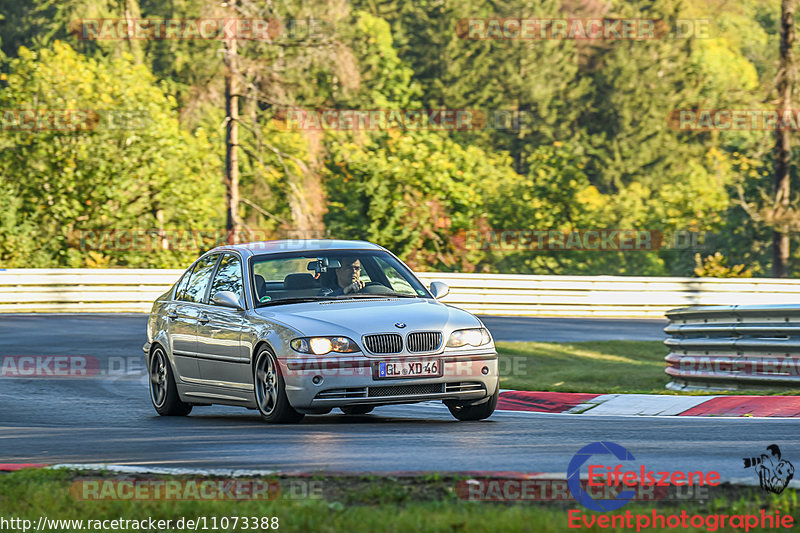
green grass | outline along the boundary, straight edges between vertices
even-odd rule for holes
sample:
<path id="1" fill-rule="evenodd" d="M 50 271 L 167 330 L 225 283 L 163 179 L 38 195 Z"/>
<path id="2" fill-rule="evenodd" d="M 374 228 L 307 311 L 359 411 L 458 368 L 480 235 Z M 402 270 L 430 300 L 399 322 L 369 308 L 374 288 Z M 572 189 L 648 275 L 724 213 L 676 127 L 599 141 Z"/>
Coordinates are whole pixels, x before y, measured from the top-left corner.
<path id="1" fill-rule="evenodd" d="M 215 501 L 170 502 L 166 501 L 75 501 L 68 489 L 76 478 L 112 477 L 110 474 L 44 470 L 32 470 L 0 475 L 0 517 L 29 519 L 36 524 L 40 516 L 56 519 L 145 519 L 149 517 L 159 520 L 204 517 L 279 517 L 279 531 L 316 532 L 472 532 L 529 531 L 558 532 L 567 530 L 568 510 L 580 508 L 573 501 L 508 503 L 471 502 L 458 499 L 453 489 L 456 479 L 446 474 L 413 478 L 363 477 L 313 477 L 324 484 L 323 496 L 317 499 L 231 502 Z M 779 495 L 768 494 L 757 488 L 726 485 L 703 502 L 661 502 L 650 505 L 630 503 L 619 512 L 648 513 L 656 508 L 663 513 L 722 513 L 729 514 L 779 511 L 800 520 L 796 491 L 790 489 Z M 602 515 L 583 510 L 587 517 Z M 310 480 L 306 477 L 292 480 Z"/>
<path id="2" fill-rule="evenodd" d="M 594 341 L 590 342 L 562 343 L 521 342 L 497 342 L 501 387 L 508 389 L 569 392 L 675 394 L 687 395 L 710 394 L 707 392 L 675 392 L 664 389 L 669 380 L 665 372 L 665 357 L 669 351 L 661 341 Z M 744 394 L 751 395 L 778 394 L 774 391 L 742 390 L 716 391 L 713 394 Z M 782 394 L 800 395 L 800 391 L 779 391 Z"/>

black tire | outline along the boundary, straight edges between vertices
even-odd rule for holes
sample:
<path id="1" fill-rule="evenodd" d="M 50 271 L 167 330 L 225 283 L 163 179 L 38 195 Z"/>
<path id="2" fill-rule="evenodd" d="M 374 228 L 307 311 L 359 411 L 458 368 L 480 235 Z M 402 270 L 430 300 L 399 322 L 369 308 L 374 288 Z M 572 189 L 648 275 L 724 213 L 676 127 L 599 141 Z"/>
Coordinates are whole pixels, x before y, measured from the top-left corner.
<path id="1" fill-rule="evenodd" d="M 340 407 L 341 411 L 346 415 L 362 415 L 370 413 L 374 408 L 376 406 L 362 405 L 355 405 L 349 406 Z"/>
<path id="2" fill-rule="evenodd" d="M 477 405 L 468 405 L 469 402 L 459 402 L 461 401 L 447 402 L 446 404 L 453 416 L 460 421 L 476 421 L 485 419 L 492 415 L 496 407 L 499 396 L 499 385 L 495 392 L 488 401 Z"/>
<path id="3" fill-rule="evenodd" d="M 150 392 L 151 401 L 157 413 L 162 416 L 186 416 L 192 411 L 192 405 L 181 401 L 177 389 L 172 369 L 164 350 L 159 345 L 153 349 L 149 362 Z"/>
<path id="4" fill-rule="evenodd" d="M 269 423 L 297 423 L 305 416 L 293 409 L 288 400 L 285 390 L 285 382 L 279 369 L 275 355 L 265 344 L 258 351 L 254 368 L 254 391 L 257 408 L 263 420 Z"/>

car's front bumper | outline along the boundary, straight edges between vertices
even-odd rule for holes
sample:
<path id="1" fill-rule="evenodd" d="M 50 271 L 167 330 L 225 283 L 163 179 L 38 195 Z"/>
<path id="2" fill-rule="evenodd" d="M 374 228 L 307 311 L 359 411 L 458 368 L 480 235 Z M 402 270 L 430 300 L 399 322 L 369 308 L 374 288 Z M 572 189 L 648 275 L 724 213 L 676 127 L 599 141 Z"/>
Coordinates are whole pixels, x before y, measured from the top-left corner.
<path id="1" fill-rule="evenodd" d="M 463 354 L 416 357 L 408 356 L 402 358 L 406 361 L 435 358 L 441 361 L 442 375 L 438 377 L 428 377 L 383 379 L 375 377 L 374 366 L 381 360 L 372 358 L 356 357 L 328 359 L 285 359 L 280 362 L 288 399 L 292 406 L 298 409 L 317 409 L 358 404 L 371 405 L 410 403 L 431 400 L 472 400 L 479 403 L 494 394 L 498 386 L 498 364 L 496 352 L 470 355 Z"/>

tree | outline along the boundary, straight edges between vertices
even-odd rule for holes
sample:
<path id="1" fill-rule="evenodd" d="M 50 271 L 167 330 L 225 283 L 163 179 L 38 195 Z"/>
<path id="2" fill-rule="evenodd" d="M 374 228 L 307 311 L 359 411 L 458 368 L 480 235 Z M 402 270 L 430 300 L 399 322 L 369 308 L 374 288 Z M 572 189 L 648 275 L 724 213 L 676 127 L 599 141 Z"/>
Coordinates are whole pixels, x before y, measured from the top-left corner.
<path id="1" fill-rule="evenodd" d="M 510 159 L 506 156 L 488 153 L 476 147 L 464 147 L 437 133 L 425 132 L 405 133 L 390 131 L 360 143 L 342 141 L 331 146 L 331 155 L 326 161 L 326 184 L 331 207 L 325 219 L 329 231 L 338 236 L 367 240 L 380 243 L 397 253 L 414 268 L 437 269 L 473 270 L 483 257 L 483 251 L 467 249 L 463 234 L 479 226 L 488 216 L 486 202 L 492 188 L 514 179 Z"/>
<path id="2" fill-rule="evenodd" d="M 52 47 L 35 52 L 20 47 L 18 57 L 8 61 L 4 92 L 0 93 L 5 133 L 1 141 L 0 168 L 3 178 L 1 194 L 7 197 L 17 226 L 34 228 L 35 243 L 26 255 L 8 248 L 15 231 L 7 224 L 3 224 L 0 253 L 18 266 L 86 266 L 87 249 L 99 248 L 112 264 L 178 266 L 204 249 L 202 244 L 193 249 L 161 250 L 158 244 L 149 248 L 118 249 L 108 231 L 219 227 L 216 203 L 221 194 L 215 174 L 221 170 L 203 130 L 191 134 L 178 123 L 176 101 L 158 86 L 145 65 L 136 65 L 130 55 L 93 59 L 85 57 L 66 44 L 56 41 Z M 84 110 L 87 119 L 68 122 L 82 127 L 53 128 L 45 127 L 29 131 L 16 126 L 21 123 L 19 110 L 41 110 L 47 116 L 70 110 Z M 94 239 L 87 243 L 83 237 L 91 233 Z"/>
<path id="3" fill-rule="evenodd" d="M 478 109 L 487 115 L 487 127 L 480 130 L 453 134 L 453 138 L 465 145 L 476 144 L 484 149 L 511 153 L 519 174 L 527 173 L 527 157 L 540 145 L 570 138 L 575 134 L 574 126 L 591 91 L 591 80 L 580 74 L 582 55 L 575 42 L 570 40 L 516 40 L 470 39 L 463 31 L 463 19 L 534 16 L 538 18 L 567 16 L 558 0 L 515 0 L 501 4 L 482 0 L 426 0 L 419 2 L 389 2 L 358 2 L 360 7 L 386 19 L 392 25 L 399 56 L 414 72 L 413 80 L 422 88 L 421 105 L 425 108 Z"/>
<path id="4" fill-rule="evenodd" d="M 239 216 L 239 174 L 238 151 L 239 101 L 238 81 L 239 76 L 238 67 L 238 49 L 236 35 L 226 40 L 225 61 L 225 99 L 226 121 L 226 154 L 225 175 L 226 197 L 226 224 L 227 240 L 230 245 L 239 242 L 240 221 Z M 229 0 L 232 14 L 236 15 L 236 0 Z"/>
<path id="5" fill-rule="evenodd" d="M 776 224 L 773 234 L 773 264 L 772 271 L 773 277 L 786 277 L 790 252 L 789 229 L 785 220 L 787 216 L 791 218 L 790 207 L 790 178 L 789 169 L 791 149 L 790 129 L 785 128 L 775 131 L 775 199 L 772 216 Z M 791 110 L 796 72 L 792 48 L 795 40 L 794 13 L 797 0 L 781 0 L 781 17 L 780 68 L 777 83 L 779 101 L 778 108 L 782 116 Z"/>

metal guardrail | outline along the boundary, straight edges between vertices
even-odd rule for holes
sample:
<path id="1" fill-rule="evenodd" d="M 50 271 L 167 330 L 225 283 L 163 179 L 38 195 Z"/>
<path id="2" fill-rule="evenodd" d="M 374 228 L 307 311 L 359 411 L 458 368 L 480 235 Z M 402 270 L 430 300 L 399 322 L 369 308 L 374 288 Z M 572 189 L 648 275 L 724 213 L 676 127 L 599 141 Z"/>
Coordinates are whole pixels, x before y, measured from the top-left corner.
<path id="1" fill-rule="evenodd" d="M 444 273 L 425 273 L 419 275 L 426 283 L 435 280 L 443 281 L 452 287 L 450 294 L 444 301 L 477 314 L 511 316 L 625 317 L 640 318 L 664 318 L 666 312 L 681 306 L 793 303 L 800 303 L 800 280 L 774 279 L 650 277 L 604 276 L 554 276 Z"/>
<path id="2" fill-rule="evenodd" d="M 671 351 L 666 357 L 666 372 L 672 379 L 666 388 L 678 390 L 793 388 L 800 389 L 800 304 L 760 305 L 693 307 L 672 310 L 667 313 L 670 323 L 664 330 L 670 337 L 664 342 Z"/>
<path id="3" fill-rule="evenodd" d="M 420 273 L 420 278 L 427 284 L 440 279 L 452 287 L 450 293 L 443 301 L 478 314 L 508 316 L 542 316 L 663 318 L 667 311 L 681 306 L 794 303 L 800 302 L 800 280 L 762 279 L 672 278 L 608 276 L 553 276 L 444 273 Z M 165 292 L 179 277 L 183 270 L 143 269 L 0 269 L 0 312 L 148 312 L 154 299 Z"/>

